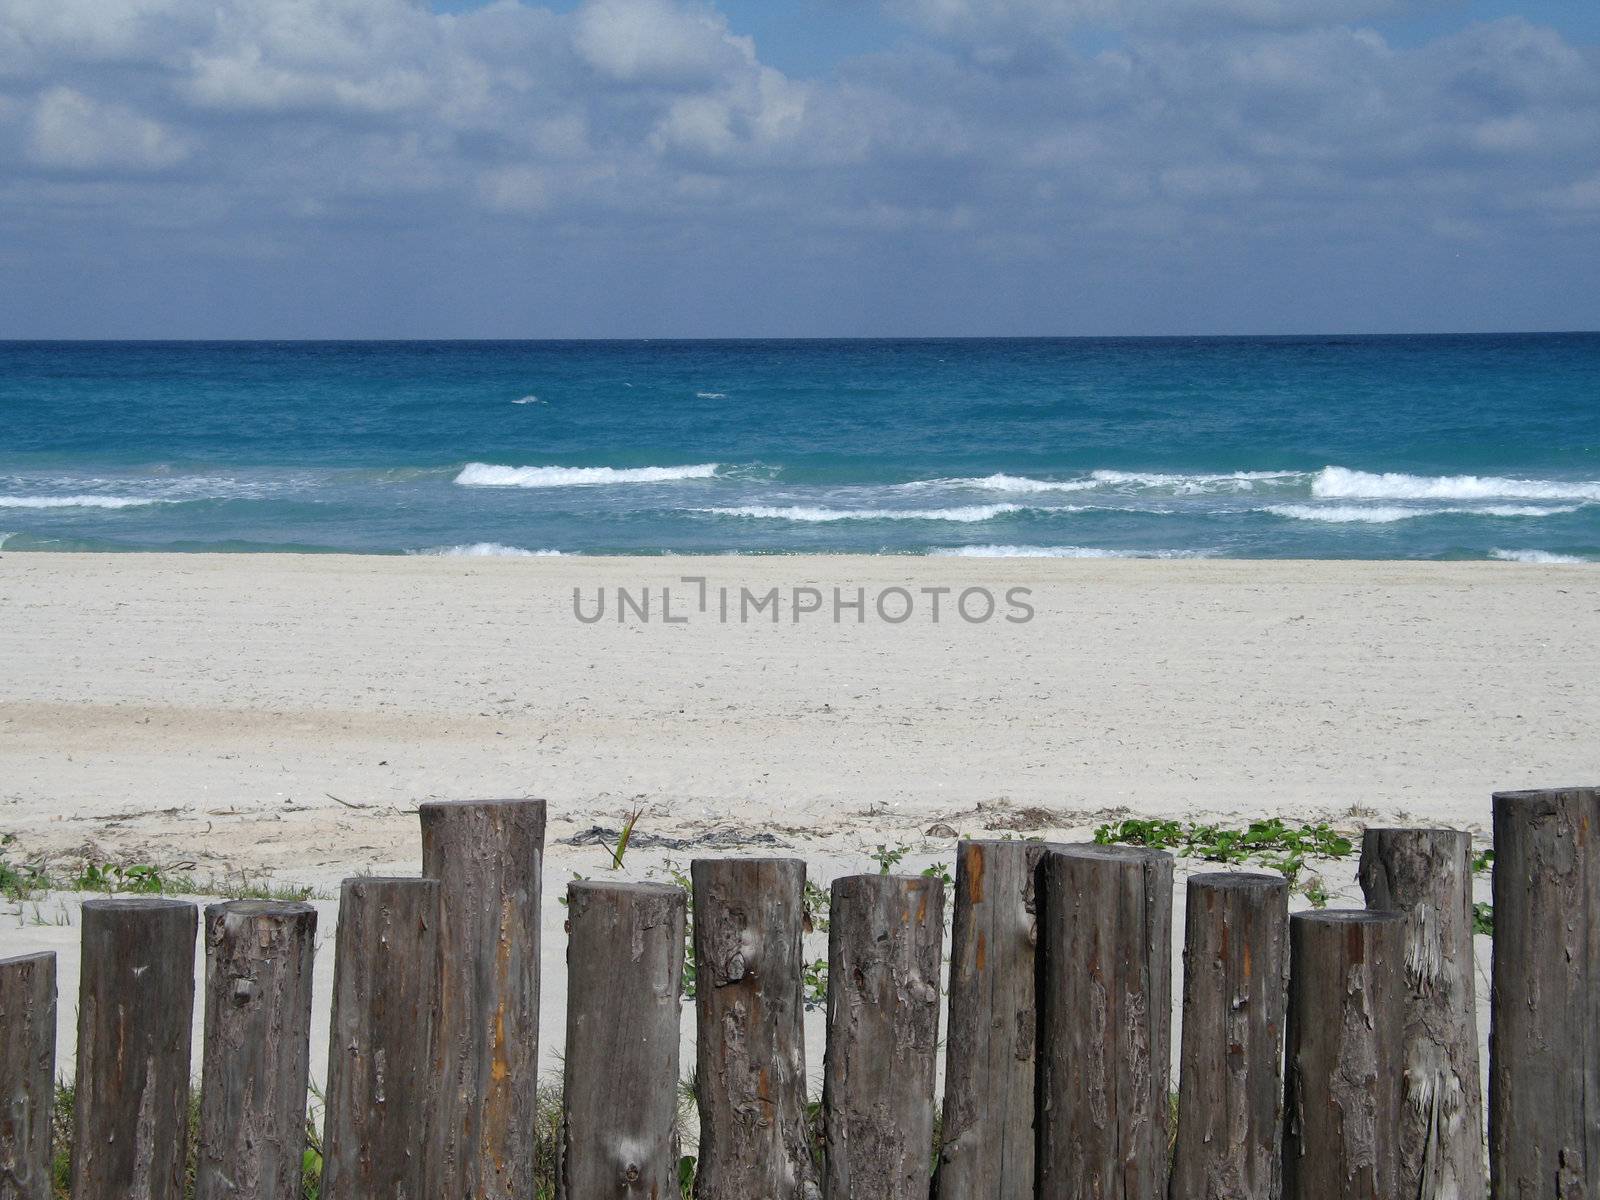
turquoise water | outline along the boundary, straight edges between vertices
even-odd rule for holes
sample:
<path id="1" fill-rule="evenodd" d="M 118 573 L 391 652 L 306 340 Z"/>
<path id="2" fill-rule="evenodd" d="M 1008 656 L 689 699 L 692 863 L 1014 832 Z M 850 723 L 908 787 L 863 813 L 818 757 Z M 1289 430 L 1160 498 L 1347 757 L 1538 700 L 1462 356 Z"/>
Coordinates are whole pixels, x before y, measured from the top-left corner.
<path id="1" fill-rule="evenodd" d="M 300 343 L 0 343 L 0 537 L 6 550 L 45 549 L 485 553 L 828 552 L 1278 557 L 1600 559 L 1600 334 L 1490 336 L 880 341 Z"/>

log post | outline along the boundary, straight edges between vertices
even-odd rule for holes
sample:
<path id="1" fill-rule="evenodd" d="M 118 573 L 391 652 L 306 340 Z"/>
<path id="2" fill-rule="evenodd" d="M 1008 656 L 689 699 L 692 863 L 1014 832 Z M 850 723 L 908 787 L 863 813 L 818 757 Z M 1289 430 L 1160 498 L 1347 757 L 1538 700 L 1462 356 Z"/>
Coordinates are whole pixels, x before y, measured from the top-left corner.
<path id="1" fill-rule="evenodd" d="M 1290 921 L 1291 965 L 1288 1022 L 1284 1200 L 1384 1200 L 1398 1196 L 1398 1143 L 1403 1065 L 1403 964 L 1407 918 L 1400 913 L 1349 910 L 1294 913 Z"/>
<path id="2" fill-rule="evenodd" d="M 1405 946 L 1403 1107 L 1399 1129 L 1399 1194 L 1417 1200 L 1483 1200 L 1486 1191 L 1473 938 L 1471 836 L 1465 832 L 1443 829 L 1368 828 L 1363 837 L 1359 876 L 1368 909 L 1402 912 L 1408 917 Z"/>
<path id="3" fill-rule="evenodd" d="M 431 879 L 359 877 L 343 881 L 336 941 L 324 1142 L 323 1200 L 433 1200 L 425 1190 L 425 1151 L 433 1093 L 432 1059 L 438 986 L 439 883 Z"/>
<path id="4" fill-rule="evenodd" d="M 429 1148 L 431 1200 L 511 1200 L 533 1194 L 536 1144 L 541 882 L 546 816 L 543 799 L 423 803 L 420 807 L 424 875 L 441 883 L 440 965 L 442 970 L 435 1069 L 438 1091 Z"/>
<path id="5" fill-rule="evenodd" d="M 934 1183 L 933 1200 L 1034 1200 L 1033 1112 L 1036 1023 L 1035 945 L 1037 940 L 1035 871 L 1047 847 L 1042 842 L 1014 840 L 963 840 L 957 852 L 949 984 L 949 1010 L 941 1145 Z"/>
<path id="6" fill-rule="evenodd" d="M 1072 1200 L 1163 1200 L 1168 1182 L 1171 991 L 1171 921 L 1173 858 L 1164 852 L 1128 847 L 1074 845 L 1051 847 L 1040 866 L 1039 1027 L 1036 1127 L 1036 1186 L 1040 1196 Z"/>
<path id="7" fill-rule="evenodd" d="M 801 859 L 693 859 L 691 870 L 695 915 L 697 1046 L 696 1091 L 700 1123 L 696 1200 L 802 1200 L 817 1193 L 807 1127 L 803 1008 L 802 946 L 804 863 Z"/>
<path id="8" fill-rule="evenodd" d="M 4 1200 L 52 1200 L 51 1142 L 56 1034 L 56 955 L 47 952 L 0 959 L 0 1197 Z"/>
<path id="9" fill-rule="evenodd" d="M 76 1065 L 76 1106 L 72 1161 L 72 1200 L 182 1200 L 185 1180 L 197 913 L 192 903 L 156 898 L 87 899 L 82 906 L 81 968 Z"/>
<path id="10" fill-rule="evenodd" d="M 675 885 L 580 881 L 569 884 L 567 1034 L 564 1070 L 561 1196 L 575 1200 L 591 1197 L 637 1197 L 661 1200 L 678 1195 L 678 1148 L 676 1106 L 679 1077 L 680 1007 L 687 894 Z"/>
<path id="11" fill-rule="evenodd" d="M 1178 1122 L 1170 1188 L 1170 1200 L 1279 1200 L 1282 1164 L 1283 1061 L 1288 963 L 1288 883 L 1280 876 L 1221 872 L 1192 875 L 1187 884 Z"/>
<path id="12" fill-rule="evenodd" d="M 310 904 L 239 900 L 207 906 L 204 925 L 206 953 L 204 1036 L 195 1200 L 301 1200 L 306 1121 L 316 910 Z"/>
<path id="13" fill-rule="evenodd" d="M 826 1047 L 823 1100 L 826 1146 L 823 1196 L 828 1200 L 927 1200 L 932 1149 L 944 901 L 942 880 L 933 877 L 866 874 L 835 879 L 831 892 Z"/>
<path id="14" fill-rule="evenodd" d="M 1600 1197 L 1600 787 L 1576 787 L 1494 794 L 1494 949 L 1492 973 L 1489 1102 L 1489 1154 L 1492 1195 L 1498 1200 L 1519 1200 L 1523 1197 Z"/>

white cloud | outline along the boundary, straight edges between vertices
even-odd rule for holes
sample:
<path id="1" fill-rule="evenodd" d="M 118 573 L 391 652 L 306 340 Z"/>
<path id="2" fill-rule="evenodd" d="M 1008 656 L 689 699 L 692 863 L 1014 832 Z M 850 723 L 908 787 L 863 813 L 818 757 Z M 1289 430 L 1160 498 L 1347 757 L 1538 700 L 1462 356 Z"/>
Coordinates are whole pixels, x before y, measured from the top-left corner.
<path id="1" fill-rule="evenodd" d="M 1393 241 L 1481 249 L 1542 244 L 1567 261 L 1574 228 L 1600 233 L 1594 164 L 1600 161 L 1600 54 L 1521 18 L 1480 24 L 1417 47 L 1394 47 L 1373 31 L 1307 18 L 1310 0 L 1175 0 L 1168 13 L 1213 15 L 1205 37 L 1156 28 L 1132 0 L 916 0 L 921 35 L 812 79 L 795 79 L 769 65 L 717 10 L 696 0 L 588 0 L 566 13 L 511 0 L 448 16 L 404 0 L 0 0 L 0 229 L 66 229 L 187 230 L 187 246 L 295 246 L 376 229 L 432 246 L 448 235 L 493 257 L 508 225 L 537 229 L 538 246 L 737 247 L 759 279 L 779 254 L 833 252 L 850 267 L 914 246 L 1006 264 L 1066 262 L 1102 254 L 1149 262 L 1201 245 L 1292 258 L 1310 248 Z M 1087 55 L 1056 35 L 1089 18 L 1124 29 L 1114 48 Z M 1363 11 L 1367 0 L 1330 0 L 1322 13 Z"/>
<path id="2" fill-rule="evenodd" d="M 160 123 L 119 104 L 98 102 L 68 87 L 54 87 L 40 96 L 32 112 L 26 148 L 31 161 L 46 168 L 79 171 L 158 171 L 183 161 L 190 154 L 187 141 Z"/>

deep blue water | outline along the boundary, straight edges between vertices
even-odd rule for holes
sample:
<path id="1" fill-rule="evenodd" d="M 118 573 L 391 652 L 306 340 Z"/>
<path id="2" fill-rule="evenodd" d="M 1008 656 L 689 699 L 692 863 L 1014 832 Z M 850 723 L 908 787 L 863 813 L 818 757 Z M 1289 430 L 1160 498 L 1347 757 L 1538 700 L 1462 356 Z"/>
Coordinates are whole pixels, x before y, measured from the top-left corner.
<path id="1" fill-rule="evenodd" d="M 0 531 L 5 549 L 675 552 L 932 552 L 1421 558 L 1600 557 L 1600 334 L 1490 336 L 877 341 L 298 343 L 0 343 Z"/>

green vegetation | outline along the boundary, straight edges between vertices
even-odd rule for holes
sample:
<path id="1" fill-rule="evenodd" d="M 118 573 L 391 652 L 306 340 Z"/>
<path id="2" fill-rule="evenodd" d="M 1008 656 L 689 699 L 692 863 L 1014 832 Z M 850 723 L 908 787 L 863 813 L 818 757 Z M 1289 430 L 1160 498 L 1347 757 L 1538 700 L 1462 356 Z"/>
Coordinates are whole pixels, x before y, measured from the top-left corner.
<path id="1" fill-rule="evenodd" d="M 1093 838 L 1097 844 L 1128 844 L 1168 850 L 1183 856 L 1229 864 L 1256 865 L 1279 872 L 1318 909 L 1326 906 L 1330 897 L 1319 877 L 1302 882 L 1301 874 L 1310 858 L 1345 858 L 1356 852 L 1353 840 L 1325 823 L 1292 825 L 1278 818 L 1254 821 L 1242 829 L 1164 819 L 1131 819 L 1098 827 Z"/>
<path id="2" fill-rule="evenodd" d="M 16 842 L 14 834 L 0 835 L 0 896 L 14 902 L 32 899 L 52 891 L 72 891 L 132 895 L 179 895 L 295 902 L 331 898 L 309 885 L 281 882 L 244 872 L 202 880 L 193 874 L 194 862 L 182 862 L 165 866 L 150 863 L 83 858 L 63 874 L 54 874 L 40 861 L 14 862 L 8 851 Z"/>
<path id="3" fill-rule="evenodd" d="M 1476 902 L 1473 906 L 1473 933 L 1487 935 L 1492 937 L 1494 933 L 1493 916 L 1493 904 L 1486 902 Z"/>

